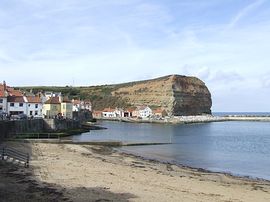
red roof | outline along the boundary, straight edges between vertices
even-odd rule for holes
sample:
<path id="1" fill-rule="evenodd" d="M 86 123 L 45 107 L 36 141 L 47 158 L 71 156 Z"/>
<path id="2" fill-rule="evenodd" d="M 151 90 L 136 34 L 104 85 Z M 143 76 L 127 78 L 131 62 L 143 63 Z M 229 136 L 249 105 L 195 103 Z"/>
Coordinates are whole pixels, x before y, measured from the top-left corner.
<path id="1" fill-rule="evenodd" d="M 8 96 L 8 97 L 7 101 L 10 102 L 24 103 L 25 101 L 23 96 Z"/>
<path id="2" fill-rule="evenodd" d="M 102 111 L 105 112 L 114 112 L 115 110 L 116 109 L 106 108 Z"/>
<path id="3" fill-rule="evenodd" d="M 51 97 L 50 99 L 45 102 L 45 104 L 61 104 L 60 101 L 59 97 Z"/>
<path id="4" fill-rule="evenodd" d="M 0 97 L 5 97 L 5 92 L 0 89 Z"/>
<path id="5" fill-rule="evenodd" d="M 40 97 L 32 96 L 27 96 L 28 103 L 41 103 L 41 101 Z"/>
<path id="6" fill-rule="evenodd" d="M 163 109 L 159 108 L 155 110 L 152 111 L 155 113 L 163 113 L 165 111 Z"/>

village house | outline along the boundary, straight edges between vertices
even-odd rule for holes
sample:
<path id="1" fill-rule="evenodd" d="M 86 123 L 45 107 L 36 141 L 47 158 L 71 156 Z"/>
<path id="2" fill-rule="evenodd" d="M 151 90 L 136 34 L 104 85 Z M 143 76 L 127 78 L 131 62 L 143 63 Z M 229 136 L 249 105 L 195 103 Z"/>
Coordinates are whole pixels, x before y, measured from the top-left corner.
<path id="1" fill-rule="evenodd" d="M 72 119 L 73 117 L 73 105 L 71 101 L 66 98 L 65 97 L 62 101 L 61 99 L 61 113 L 63 117 L 64 118 L 68 119 Z"/>
<path id="2" fill-rule="evenodd" d="M 132 108 L 127 108 L 129 109 L 125 109 L 123 113 L 123 117 L 133 117 L 133 111 L 136 109 Z"/>
<path id="3" fill-rule="evenodd" d="M 136 108 L 137 109 L 133 111 L 132 114 L 134 117 L 147 118 L 151 117 L 153 113 L 152 112 L 151 108 L 147 106 L 139 106 Z"/>
<path id="4" fill-rule="evenodd" d="M 7 110 L 9 115 L 16 115 L 23 114 L 27 114 L 27 100 L 25 96 L 8 96 L 7 103 L 8 103 L 7 106 Z"/>
<path id="5" fill-rule="evenodd" d="M 166 110 L 159 108 L 154 110 L 153 111 L 153 115 L 157 117 L 164 117 L 168 115 L 166 111 Z"/>
<path id="6" fill-rule="evenodd" d="M 83 110 L 92 111 L 92 105 L 90 101 L 88 100 L 77 100 L 73 99 L 72 101 L 73 107 L 73 112 L 79 112 L 77 111 Z"/>
<path id="7" fill-rule="evenodd" d="M 49 100 L 46 101 L 43 106 L 43 116 L 46 118 L 54 118 L 58 117 L 59 118 L 63 118 L 72 119 L 73 115 L 72 114 L 72 102 L 66 98 L 63 99 L 62 97 L 50 97 Z"/>
<path id="8" fill-rule="evenodd" d="M 96 118 L 101 118 L 102 116 L 102 111 L 94 110 L 93 113 L 93 117 Z"/>
<path id="9" fill-rule="evenodd" d="M 107 118 L 113 118 L 117 117 L 117 114 L 115 109 L 107 108 L 105 108 L 102 112 L 102 117 Z"/>
<path id="10" fill-rule="evenodd" d="M 54 118 L 60 115 L 61 115 L 61 105 L 60 98 L 58 97 L 50 97 L 43 105 L 43 111 L 42 109 L 43 115 L 46 118 Z"/>
<path id="11" fill-rule="evenodd" d="M 5 82 L 2 84 L 0 84 L 0 113 L 5 113 L 9 112 L 7 110 L 7 102 L 8 92 L 6 90 L 6 86 Z"/>
<path id="12" fill-rule="evenodd" d="M 40 97 L 34 96 L 28 96 L 26 97 L 28 106 L 27 107 L 27 116 L 30 117 L 41 118 L 42 116 L 42 111 L 43 105 Z"/>

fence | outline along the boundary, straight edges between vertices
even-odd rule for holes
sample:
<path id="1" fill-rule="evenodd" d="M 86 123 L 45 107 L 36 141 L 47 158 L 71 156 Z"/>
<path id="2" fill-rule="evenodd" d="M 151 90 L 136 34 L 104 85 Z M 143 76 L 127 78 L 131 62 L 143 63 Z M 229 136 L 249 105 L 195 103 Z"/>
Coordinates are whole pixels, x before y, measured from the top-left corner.
<path id="1" fill-rule="evenodd" d="M 10 159 L 14 160 L 18 160 L 19 162 L 23 162 L 25 166 L 25 167 L 29 167 L 29 161 L 30 157 L 28 153 L 24 153 L 20 151 L 16 150 L 12 148 L 7 147 L 3 147 L 1 152 L 1 159 L 4 160 Z"/>

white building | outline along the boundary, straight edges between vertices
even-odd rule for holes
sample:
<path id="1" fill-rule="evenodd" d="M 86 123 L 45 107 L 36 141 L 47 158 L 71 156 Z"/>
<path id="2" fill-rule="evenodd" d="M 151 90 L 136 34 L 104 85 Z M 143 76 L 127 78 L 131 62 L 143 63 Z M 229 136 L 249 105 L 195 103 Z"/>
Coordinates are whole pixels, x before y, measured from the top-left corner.
<path id="1" fill-rule="evenodd" d="M 74 100 L 73 98 L 72 102 L 73 106 L 73 112 L 77 112 L 81 110 L 85 110 L 92 111 L 92 105 L 90 101 L 80 100 Z"/>
<path id="2" fill-rule="evenodd" d="M 137 106 L 136 113 L 137 111 L 137 116 L 141 117 L 142 118 L 146 118 L 151 117 L 153 113 L 150 107 L 146 106 L 139 106 L 138 108 Z"/>
<path id="3" fill-rule="evenodd" d="M 113 118 L 117 117 L 117 114 L 115 110 L 116 109 L 106 108 L 102 111 L 102 117 L 107 118 Z"/>
<path id="4" fill-rule="evenodd" d="M 92 105 L 91 101 L 87 100 L 84 100 L 82 104 L 82 107 L 80 107 L 84 110 L 92 111 Z"/>
<path id="5" fill-rule="evenodd" d="M 26 96 L 27 102 L 27 114 L 25 114 L 29 117 L 42 118 L 42 111 L 43 105 L 41 99 L 41 98 L 34 96 L 28 96 L 27 98 Z"/>
<path id="6" fill-rule="evenodd" d="M 9 115 L 28 114 L 27 113 L 27 100 L 25 96 L 8 96 L 7 103 L 7 111 Z"/>
<path id="7" fill-rule="evenodd" d="M 0 91 L 0 113 L 7 113 L 7 97 L 5 92 L 4 91 Z"/>

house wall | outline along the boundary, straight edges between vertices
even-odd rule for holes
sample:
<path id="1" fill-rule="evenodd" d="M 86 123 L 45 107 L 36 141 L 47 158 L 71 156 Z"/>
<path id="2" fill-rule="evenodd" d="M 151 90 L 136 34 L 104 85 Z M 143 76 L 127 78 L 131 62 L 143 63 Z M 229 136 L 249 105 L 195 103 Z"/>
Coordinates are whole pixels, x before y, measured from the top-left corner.
<path id="1" fill-rule="evenodd" d="M 143 110 L 138 111 L 140 112 L 140 117 L 144 118 L 148 117 L 152 115 L 152 110 L 148 107 Z"/>
<path id="2" fill-rule="evenodd" d="M 27 114 L 28 117 L 32 117 L 30 116 L 37 117 L 42 117 L 42 104 L 40 103 L 28 103 Z M 32 115 L 31 113 L 32 110 Z M 36 106 L 37 104 L 37 108 Z"/>
<path id="3" fill-rule="evenodd" d="M 66 118 L 71 119 L 74 117 L 72 116 L 73 110 L 73 104 L 71 103 L 61 103 L 61 112 L 63 117 Z"/>
<path id="4" fill-rule="evenodd" d="M 3 102 L 0 102 L 0 107 L 1 105 L 0 109 L 0 112 L 4 112 L 7 113 L 7 98 L 0 98 L 0 100 Z M 2 107 L 2 111 L 1 109 Z"/>
<path id="5" fill-rule="evenodd" d="M 117 117 L 115 112 L 102 112 L 102 116 L 105 117 Z"/>
<path id="6" fill-rule="evenodd" d="M 61 114 L 61 105 L 59 104 L 45 104 L 43 105 L 42 114 L 44 115 L 49 118 L 49 117 L 51 118 L 57 116 L 60 112 Z"/>
<path id="7" fill-rule="evenodd" d="M 17 113 L 16 112 L 20 113 L 27 114 L 27 103 L 21 103 L 24 105 L 20 106 L 20 103 L 15 102 L 13 107 L 12 105 L 11 107 L 11 103 L 13 102 L 9 103 L 8 103 L 7 107 L 9 115 L 13 113 Z"/>

